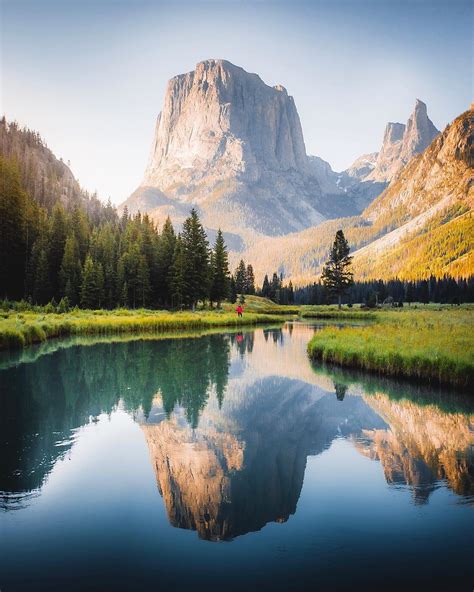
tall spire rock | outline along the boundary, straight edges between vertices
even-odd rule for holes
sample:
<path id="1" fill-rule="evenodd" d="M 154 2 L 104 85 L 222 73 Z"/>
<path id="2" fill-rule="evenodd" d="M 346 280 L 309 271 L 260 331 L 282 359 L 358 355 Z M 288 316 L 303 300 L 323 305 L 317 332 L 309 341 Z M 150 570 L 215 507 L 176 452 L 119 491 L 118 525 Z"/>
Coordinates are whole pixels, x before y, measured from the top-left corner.
<path id="1" fill-rule="evenodd" d="M 373 170 L 364 180 L 368 181 L 389 182 L 394 179 L 403 167 L 417 154 L 421 153 L 428 147 L 439 132 L 428 116 L 426 104 L 417 98 L 414 110 L 406 125 L 399 123 L 388 123 L 385 130 L 383 143 Z"/>
<path id="2" fill-rule="evenodd" d="M 416 154 L 423 152 L 431 143 L 436 136 L 440 133 L 429 118 L 427 112 L 427 105 L 417 98 L 414 110 L 407 123 L 404 135 L 400 157 L 405 165 Z"/>
<path id="3" fill-rule="evenodd" d="M 352 202 L 333 182 L 330 199 L 327 198 L 327 174 L 321 167 L 317 168 L 307 155 L 300 121 L 294 101 L 283 86 L 267 86 L 257 74 L 249 73 L 227 61 L 211 59 L 198 63 L 194 71 L 174 77 L 168 83 L 162 111 L 158 117 L 149 161 L 141 185 L 126 202 L 129 211 L 148 211 L 157 222 L 169 214 L 177 223 L 189 213 L 190 203 L 197 207 L 207 229 L 221 227 L 225 232 L 238 234 L 246 242 L 253 240 L 256 234 L 277 235 L 299 230 L 318 223 L 327 218 L 355 213 Z"/>

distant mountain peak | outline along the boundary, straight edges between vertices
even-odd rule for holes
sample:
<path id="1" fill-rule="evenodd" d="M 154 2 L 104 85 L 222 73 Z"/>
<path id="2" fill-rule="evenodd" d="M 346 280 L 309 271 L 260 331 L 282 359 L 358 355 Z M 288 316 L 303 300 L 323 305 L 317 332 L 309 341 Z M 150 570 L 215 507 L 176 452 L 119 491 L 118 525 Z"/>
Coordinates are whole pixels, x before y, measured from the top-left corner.
<path id="1" fill-rule="evenodd" d="M 416 99 L 414 108 L 406 124 L 389 122 L 385 128 L 383 143 L 374 168 L 364 180 L 369 181 L 388 182 L 395 178 L 400 171 L 409 161 L 414 156 L 424 151 L 431 143 L 436 136 L 440 133 L 428 117 L 426 104 L 421 99 Z"/>

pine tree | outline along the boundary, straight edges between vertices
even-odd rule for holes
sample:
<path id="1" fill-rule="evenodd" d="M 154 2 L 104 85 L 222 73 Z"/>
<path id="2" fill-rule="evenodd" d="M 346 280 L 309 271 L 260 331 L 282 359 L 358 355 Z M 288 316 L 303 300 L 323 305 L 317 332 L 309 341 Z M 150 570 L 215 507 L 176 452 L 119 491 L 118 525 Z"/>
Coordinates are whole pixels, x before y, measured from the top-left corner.
<path id="1" fill-rule="evenodd" d="M 235 271 L 234 275 L 235 279 L 237 293 L 241 294 L 246 293 L 247 283 L 247 272 L 245 263 L 242 259 Z"/>
<path id="2" fill-rule="evenodd" d="M 96 303 L 97 308 L 101 308 L 104 300 L 104 277 L 102 264 L 98 261 L 94 266 L 94 272 L 95 280 L 97 291 L 97 305 Z"/>
<path id="3" fill-rule="evenodd" d="M 128 286 L 126 281 L 120 286 L 122 286 L 120 296 L 120 306 L 124 307 L 124 308 L 128 307 Z"/>
<path id="4" fill-rule="evenodd" d="M 261 293 L 263 297 L 269 298 L 270 296 L 270 286 L 269 279 L 267 274 L 265 274 L 264 281 L 263 281 Z"/>
<path id="5" fill-rule="evenodd" d="M 63 258 L 68 229 L 66 213 L 63 207 L 59 203 L 54 206 L 52 216 L 49 237 L 49 262 L 50 281 L 53 297 L 58 301 L 61 295 L 60 284 L 60 269 Z"/>
<path id="6" fill-rule="evenodd" d="M 255 293 L 255 279 L 254 275 L 253 266 L 250 264 L 247 265 L 246 274 L 246 293 L 250 295 L 254 295 Z"/>
<path id="7" fill-rule="evenodd" d="M 175 250 L 173 258 L 173 262 L 169 274 L 170 295 L 172 307 L 179 308 L 187 303 L 187 296 L 189 292 L 187 281 L 187 272 L 186 257 L 181 236 L 182 235 L 178 235 L 175 246 Z"/>
<path id="8" fill-rule="evenodd" d="M 84 266 L 81 290 L 81 307 L 91 309 L 100 308 L 103 297 L 104 285 L 104 280 L 102 266 L 100 263 L 94 262 L 91 256 L 87 255 Z"/>
<path id="9" fill-rule="evenodd" d="M 228 297 L 229 291 L 229 280 L 228 255 L 222 232 L 219 228 L 217 235 L 215 246 L 212 255 L 212 264 L 211 268 L 212 280 L 210 295 L 211 302 L 216 302 L 219 309 L 222 300 Z"/>
<path id="10" fill-rule="evenodd" d="M 274 271 L 272 278 L 269 289 L 269 297 L 275 302 L 279 304 L 280 300 L 281 280 L 277 273 L 275 272 Z"/>
<path id="11" fill-rule="evenodd" d="M 157 273 L 160 280 L 157 289 L 157 296 L 159 303 L 167 305 L 171 300 L 170 271 L 172 266 L 176 243 L 176 236 L 169 216 L 164 224 L 162 232 L 159 239 L 157 257 Z"/>
<path id="12" fill-rule="evenodd" d="M 139 300 L 142 307 L 145 308 L 148 302 L 150 291 L 150 277 L 148 264 L 146 258 L 142 255 L 140 258 L 137 271 L 137 291 Z"/>
<path id="13" fill-rule="evenodd" d="M 81 268 L 78 245 L 74 234 L 70 234 L 66 240 L 63 257 L 60 270 L 60 290 L 61 296 L 67 296 L 69 303 L 73 306 L 77 304 L 79 299 L 79 294 L 81 283 Z"/>
<path id="14" fill-rule="evenodd" d="M 71 215 L 70 227 L 75 236 L 77 242 L 80 261 L 82 266 L 85 260 L 89 245 L 89 239 L 91 232 L 91 228 L 85 211 L 79 207 L 75 207 Z"/>
<path id="15" fill-rule="evenodd" d="M 195 209 L 193 208 L 189 217 L 185 220 L 181 237 L 184 256 L 184 261 L 186 272 L 186 292 L 184 300 L 184 304 L 189 304 L 194 308 L 199 300 L 205 301 L 209 296 L 210 281 L 209 248 L 206 234 Z"/>
<path id="16" fill-rule="evenodd" d="M 288 304 L 294 304 L 294 290 L 292 282 L 291 283 L 291 279 L 288 285 Z"/>
<path id="17" fill-rule="evenodd" d="M 342 230 L 338 230 L 330 254 L 329 259 L 324 266 L 321 278 L 324 285 L 331 294 L 338 297 L 338 306 L 341 308 L 342 295 L 353 285 L 353 273 L 349 270 L 353 259 L 349 256 L 350 248 Z"/>
<path id="18" fill-rule="evenodd" d="M 25 213 L 27 201 L 27 194 L 21 189 L 18 167 L 0 158 L 0 258 L 0 283 L 1 297 L 8 297 L 12 299 L 20 299 L 23 295 L 26 252 L 26 242 L 25 238 L 26 224 L 26 217 Z"/>
<path id="19" fill-rule="evenodd" d="M 231 276 L 230 281 L 230 288 L 229 293 L 230 291 L 229 299 L 232 304 L 234 304 L 237 300 L 237 292 L 236 287 L 235 280 L 233 276 Z"/>
<path id="20" fill-rule="evenodd" d="M 43 238 L 35 243 L 32 258 L 35 271 L 33 286 L 33 302 L 40 304 L 46 304 L 51 298 L 52 292 L 51 290 L 48 257 L 48 250 L 43 237 Z"/>
<path id="21" fill-rule="evenodd" d="M 125 204 L 120 221 L 120 223 L 122 230 L 125 230 L 129 221 L 129 217 L 128 208 Z"/>

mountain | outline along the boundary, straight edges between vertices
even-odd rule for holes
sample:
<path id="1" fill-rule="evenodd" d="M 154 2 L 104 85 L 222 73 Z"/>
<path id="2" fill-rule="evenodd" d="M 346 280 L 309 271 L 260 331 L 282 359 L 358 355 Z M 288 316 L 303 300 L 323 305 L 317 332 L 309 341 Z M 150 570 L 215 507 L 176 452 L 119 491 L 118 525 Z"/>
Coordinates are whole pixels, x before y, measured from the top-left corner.
<path id="1" fill-rule="evenodd" d="M 279 238 L 265 238 L 244 253 L 243 257 L 252 263 L 259 281 L 265 272 L 275 269 L 297 283 L 306 283 L 315 279 L 325 261 L 336 230 L 342 228 L 354 252 L 354 270 L 358 279 L 399 277 L 410 279 L 450 273 L 456 276 L 466 276 L 473 273 L 474 265 L 473 251 L 474 221 L 472 215 L 474 196 L 474 155 L 472 149 L 474 137 L 474 112 L 472 108 L 460 116 L 432 141 L 429 147 L 422 153 L 414 156 L 385 190 L 360 215 L 327 221 L 315 227 Z"/>
<path id="2" fill-rule="evenodd" d="M 379 152 L 373 169 L 361 180 L 383 182 L 389 182 L 395 178 L 400 171 L 410 160 L 414 156 L 424 151 L 439 133 L 437 129 L 429 118 L 427 112 L 427 107 L 425 103 L 417 99 L 414 110 L 406 124 L 389 122 L 386 127 L 381 150 Z"/>
<path id="3" fill-rule="evenodd" d="M 60 203 L 68 209 L 72 209 L 77 205 L 82 206 L 90 214 L 97 217 L 105 207 L 96 196 L 92 196 L 82 189 L 69 167 L 60 159 L 55 156 L 38 133 L 26 128 L 22 128 L 15 122 L 8 122 L 4 116 L 0 121 L 0 157 L 9 160 L 14 160 L 18 167 L 22 186 L 34 201 L 50 211 L 56 203 Z"/>
<path id="4" fill-rule="evenodd" d="M 345 192 L 355 204 L 359 214 L 388 186 L 389 182 L 395 178 L 400 170 L 409 162 L 411 158 L 425 149 L 439 132 L 428 117 L 426 104 L 417 99 L 413 113 L 406 124 L 389 122 L 386 127 L 382 145 L 379 152 L 362 155 L 347 169 L 339 173 L 335 173 L 337 187 Z"/>
<path id="5" fill-rule="evenodd" d="M 149 162 L 140 187 L 124 202 L 130 212 L 146 211 L 158 222 L 168 215 L 178 222 L 188 215 L 191 205 L 197 207 L 205 226 L 211 229 L 219 228 L 242 237 L 247 244 L 253 243 L 258 235 L 274 236 L 300 230 L 330 218 L 357 213 L 358 209 L 353 199 L 336 185 L 324 161 L 311 159 L 307 155 L 300 121 L 294 100 L 282 86 L 269 87 L 258 77 L 224 60 L 208 60 L 199 63 L 194 71 L 172 78 L 168 83 L 162 112 L 158 116 Z"/>

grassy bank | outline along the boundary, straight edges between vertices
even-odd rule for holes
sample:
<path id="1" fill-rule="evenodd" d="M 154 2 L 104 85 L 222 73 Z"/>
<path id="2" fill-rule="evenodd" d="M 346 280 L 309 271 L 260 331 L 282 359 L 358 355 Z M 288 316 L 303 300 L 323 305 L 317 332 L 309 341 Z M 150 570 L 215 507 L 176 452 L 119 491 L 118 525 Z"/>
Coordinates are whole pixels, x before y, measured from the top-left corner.
<path id="1" fill-rule="evenodd" d="M 453 309 L 449 307 L 438 307 L 426 310 L 412 309 L 381 311 L 374 315 L 376 322 L 363 327 L 324 328 L 317 332 L 308 345 L 308 352 L 311 358 L 341 365 L 350 368 L 357 368 L 381 375 L 421 379 L 427 382 L 466 387 L 474 382 L 474 310 L 470 307 Z"/>
<path id="2" fill-rule="evenodd" d="M 344 319 L 361 320 L 374 319 L 377 313 L 373 309 L 363 310 L 354 307 L 352 308 L 345 306 L 340 309 L 335 305 L 318 305 L 312 306 L 306 305 L 301 307 L 300 308 L 300 315 L 302 319 L 335 319 L 339 320 Z"/>
<path id="3" fill-rule="evenodd" d="M 30 312 L 5 312 L 0 318 L 0 349 L 14 349 L 45 341 L 52 338 L 76 335 L 91 335 L 129 333 L 158 333 L 182 330 L 202 330 L 214 327 L 236 327 L 281 322 L 282 316 L 256 313 L 245 313 L 241 319 L 234 312 L 216 311 L 179 312 L 140 310 L 125 310 L 103 311 L 78 310 L 63 314 Z"/>
<path id="4" fill-rule="evenodd" d="M 301 306 L 295 305 L 283 305 L 277 304 L 268 298 L 251 295 L 245 295 L 245 302 L 243 305 L 244 311 L 265 314 L 292 315 L 298 315 L 300 312 Z M 223 306 L 224 310 L 229 311 L 234 311 L 238 303 L 233 304 L 229 303 L 224 303 Z"/>

